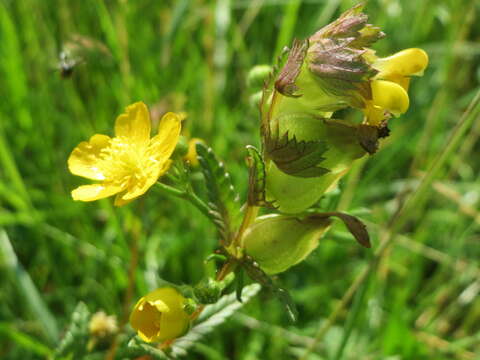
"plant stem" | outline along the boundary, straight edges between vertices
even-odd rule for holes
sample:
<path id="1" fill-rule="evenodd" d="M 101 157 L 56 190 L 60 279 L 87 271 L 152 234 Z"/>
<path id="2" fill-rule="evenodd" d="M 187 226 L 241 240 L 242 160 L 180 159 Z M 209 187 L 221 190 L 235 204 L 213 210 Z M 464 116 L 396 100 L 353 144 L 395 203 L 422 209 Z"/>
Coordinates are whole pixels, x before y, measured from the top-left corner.
<path id="1" fill-rule="evenodd" d="M 259 208 L 258 206 L 247 206 L 247 208 L 240 227 L 238 232 L 232 245 L 241 249 L 244 247 L 243 238 L 244 233 L 249 226 L 254 222 L 258 214 Z"/>
<path id="2" fill-rule="evenodd" d="M 209 219 L 211 220 L 210 211 L 209 207 L 190 189 L 185 190 L 181 190 L 165 184 L 158 182 L 156 184 L 157 188 L 163 192 L 176 197 L 184 199 L 188 201 L 193 205 Z"/>

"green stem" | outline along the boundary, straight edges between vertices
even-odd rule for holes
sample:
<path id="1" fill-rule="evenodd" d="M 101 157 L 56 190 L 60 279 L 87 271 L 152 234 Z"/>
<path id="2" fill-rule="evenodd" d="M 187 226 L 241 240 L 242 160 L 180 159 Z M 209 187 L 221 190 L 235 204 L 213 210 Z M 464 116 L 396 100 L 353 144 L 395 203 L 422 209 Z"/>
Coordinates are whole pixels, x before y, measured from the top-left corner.
<path id="1" fill-rule="evenodd" d="M 158 182 L 156 184 L 156 188 L 170 195 L 187 200 L 192 204 L 209 219 L 212 219 L 209 208 L 204 201 L 199 198 L 191 189 L 183 190 L 178 189 L 168 185 Z"/>

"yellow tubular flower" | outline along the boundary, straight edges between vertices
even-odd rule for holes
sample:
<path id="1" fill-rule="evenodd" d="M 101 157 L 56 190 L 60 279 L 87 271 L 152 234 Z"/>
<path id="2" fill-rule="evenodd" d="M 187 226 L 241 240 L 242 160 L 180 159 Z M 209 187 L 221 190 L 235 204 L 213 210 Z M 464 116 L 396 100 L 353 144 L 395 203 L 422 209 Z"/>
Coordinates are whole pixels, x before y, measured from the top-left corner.
<path id="1" fill-rule="evenodd" d="M 408 90 L 411 76 L 422 76 L 424 71 L 428 64 L 428 56 L 424 50 L 416 48 L 412 48 L 403 50 L 391 56 L 384 58 L 378 58 L 374 55 L 370 53 L 365 56 L 372 62 L 372 67 L 378 71 L 370 84 L 372 96 L 372 100 L 367 100 L 365 108 L 363 110 L 366 118 L 366 122 L 371 125 L 378 125 L 392 114 L 398 116 L 404 113 L 408 110 L 409 104 Z"/>
<path id="2" fill-rule="evenodd" d="M 68 160 L 68 167 L 72 174 L 102 182 L 96 184 L 80 186 L 72 191 L 73 200 L 88 201 L 94 201 L 116 194 L 115 205 L 121 206 L 144 194 L 169 168 L 171 163 L 169 159 L 177 144 L 181 128 L 181 116 L 171 112 L 164 115 L 159 125 L 159 133 L 150 139 L 151 127 L 150 115 L 146 105 L 142 102 L 137 102 L 127 107 L 126 112 L 118 117 L 115 124 L 115 137 L 97 134 L 91 137 L 89 141 L 81 142 L 72 152 Z"/>
<path id="3" fill-rule="evenodd" d="M 164 287 L 153 291 L 140 299 L 135 306 L 130 316 L 130 324 L 138 333 L 141 339 L 147 342 L 172 340 L 183 335 L 188 331 L 190 324 L 190 317 L 184 310 L 184 305 L 186 300 L 177 290 L 172 287 Z"/>

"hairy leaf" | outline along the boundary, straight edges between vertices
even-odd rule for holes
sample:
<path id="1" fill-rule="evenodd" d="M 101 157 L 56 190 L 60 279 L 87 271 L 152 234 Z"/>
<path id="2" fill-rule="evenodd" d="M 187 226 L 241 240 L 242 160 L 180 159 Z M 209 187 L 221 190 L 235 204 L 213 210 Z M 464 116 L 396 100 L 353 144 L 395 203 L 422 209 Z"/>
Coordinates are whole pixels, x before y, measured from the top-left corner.
<path id="1" fill-rule="evenodd" d="M 217 326 L 221 324 L 236 311 L 242 307 L 246 302 L 258 293 L 261 287 L 257 284 L 252 284 L 243 288 L 242 298 L 243 302 L 239 302 L 236 298 L 235 292 L 224 296 L 216 303 L 211 305 L 206 306 L 197 321 L 197 324 L 190 330 L 188 334 L 176 340 L 172 346 L 169 355 L 175 358 L 186 355 L 188 349 Z"/>
<path id="2" fill-rule="evenodd" d="M 63 338 L 55 351 L 56 358 L 70 354 L 72 354 L 73 358 L 82 358 L 83 354 L 87 351 L 87 344 L 89 332 L 88 329 L 90 313 L 87 307 L 83 302 L 79 302 L 72 314 L 70 324 Z"/>
<path id="3" fill-rule="evenodd" d="M 240 211 L 239 198 L 233 187 L 230 176 L 226 171 L 223 163 L 219 161 L 211 149 L 200 143 L 196 145 L 198 157 L 206 183 L 209 200 L 209 206 L 216 225 L 223 239 L 228 243 L 233 235 L 235 218 Z"/>

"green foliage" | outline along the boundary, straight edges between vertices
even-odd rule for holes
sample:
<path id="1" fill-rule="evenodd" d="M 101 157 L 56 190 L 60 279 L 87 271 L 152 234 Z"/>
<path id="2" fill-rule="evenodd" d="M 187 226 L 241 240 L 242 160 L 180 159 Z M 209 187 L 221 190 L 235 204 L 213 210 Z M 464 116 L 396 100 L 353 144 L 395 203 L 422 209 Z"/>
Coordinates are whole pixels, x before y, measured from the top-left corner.
<path id="1" fill-rule="evenodd" d="M 224 241 L 228 244 L 232 237 L 236 218 L 238 216 L 240 207 L 239 202 L 239 197 L 234 188 L 231 181 L 230 175 L 226 172 L 224 164 L 217 159 L 212 149 L 198 142 L 196 146 L 198 158 L 205 180 L 208 193 L 210 210 L 219 231 Z"/>
<path id="2" fill-rule="evenodd" d="M 87 344 L 89 332 L 89 328 L 88 328 L 90 317 L 90 313 L 84 302 L 79 302 L 71 316 L 70 324 L 65 333 L 61 341 L 55 351 L 56 357 L 64 357 L 81 358 L 87 353 Z"/>

